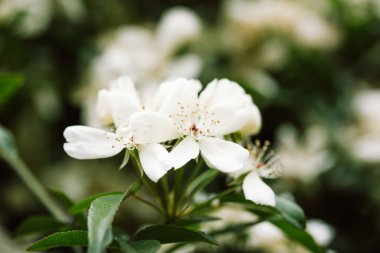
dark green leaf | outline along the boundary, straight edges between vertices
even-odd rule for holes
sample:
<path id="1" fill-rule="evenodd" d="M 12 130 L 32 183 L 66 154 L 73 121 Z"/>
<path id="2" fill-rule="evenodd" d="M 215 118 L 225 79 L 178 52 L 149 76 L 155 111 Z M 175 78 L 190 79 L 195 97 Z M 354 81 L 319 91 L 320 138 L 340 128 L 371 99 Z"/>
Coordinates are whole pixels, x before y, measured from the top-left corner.
<path id="1" fill-rule="evenodd" d="M 15 231 L 16 236 L 21 236 L 48 231 L 55 230 L 57 230 L 64 225 L 64 224 L 58 221 L 51 217 L 47 216 L 33 216 L 35 217 L 31 217 L 26 220 L 17 228 L 16 233 Z"/>
<path id="2" fill-rule="evenodd" d="M 311 235 L 303 229 L 297 228 L 293 226 L 284 220 L 278 219 L 273 219 L 275 220 L 270 220 L 270 221 L 284 232 L 287 236 L 289 238 L 299 243 L 314 253 L 321 253 L 325 252 L 325 249 L 319 246 L 315 241 Z"/>
<path id="3" fill-rule="evenodd" d="M 59 189 L 53 188 L 49 188 L 48 190 L 63 207 L 68 208 L 74 205 L 74 203 L 64 192 Z"/>
<path id="4" fill-rule="evenodd" d="M 0 74 L 0 105 L 4 104 L 17 90 L 22 84 L 24 80 L 22 76 L 18 75 L 10 74 L 5 74 L 7 75 L 2 74 L 1 76 Z"/>
<path id="5" fill-rule="evenodd" d="M 129 243 L 134 249 L 136 252 L 137 253 L 154 253 L 158 251 L 160 247 L 160 242 L 156 240 L 142 240 L 140 241 L 133 241 Z"/>
<path id="6" fill-rule="evenodd" d="M 86 246 L 88 242 L 87 239 L 87 231 L 83 230 L 71 230 L 73 231 L 62 232 L 58 232 L 48 236 L 36 242 L 29 246 L 27 250 L 30 251 L 44 251 L 53 248 L 61 247 L 80 246 Z"/>
<path id="7" fill-rule="evenodd" d="M 156 240 L 162 243 L 188 242 L 198 241 L 199 242 L 206 242 L 212 244 L 217 245 L 217 243 L 212 237 L 205 233 L 198 231 L 191 230 L 184 227 L 173 225 L 154 225 L 143 229 L 137 232 L 133 239 L 135 240 Z"/>
<path id="8" fill-rule="evenodd" d="M 173 224 L 175 225 L 182 226 L 188 226 L 205 222 L 218 220 L 220 219 L 216 217 L 206 216 L 189 216 L 191 217 L 187 217 L 180 220 L 176 220 Z"/>

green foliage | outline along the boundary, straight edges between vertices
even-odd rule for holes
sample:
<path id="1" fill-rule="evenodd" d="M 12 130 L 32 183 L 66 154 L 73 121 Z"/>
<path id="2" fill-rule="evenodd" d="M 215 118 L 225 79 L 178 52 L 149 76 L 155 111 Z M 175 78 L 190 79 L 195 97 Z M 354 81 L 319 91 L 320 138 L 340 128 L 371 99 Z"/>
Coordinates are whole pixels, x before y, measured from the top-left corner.
<path id="1" fill-rule="evenodd" d="M 14 74 L 0 74 L 0 106 L 6 103 L 9 98 L 20 88 L 24 81 L 24 79 L 22 76 Z"/>
<path id="2" fill-rule="evenodd" d="M 88 219 L 88 238 L 89 242 L 88 253 L 102 253 L 106 248 L 112 241 L 112 234 L 111 225 L 115 215 L 124 197 L 124 194 L 117 193 L 111 195 L 103 196 L 96 199 L 92 202 L 89 210 Z"/>
<path id="3" fill-rule="evenodd" d="M 147 227 L 137 232 L 133 238 L 133 240 L 156 240 L 164 244 L 166 243 L 187 242 L 204 242 L 216 245 L 218 244 L 211 236 L 205 233 L 199 231 L 195 231 L 184 227 L 174 225 L 164 224 L 162 225 L 155 225 Z"/>
<path id="4" fill-rule="evenodd" d="M 301 207 L 296 204 L 296 203 L 289 200 L 285 198 L 276 196 L 276 211 L 288 222 L 295 227 L 301 229 L 305 228 L 306 224 L 306 221 L 304 213 Z"/>
<path id="5" fill-rule="evenodd" d="M 139 181 L 129 187 L 125 193 L 117 193 L 109 195 L 99 197 L 92 201 L 89 211 L 88 218 L 88 234 L 89 244 L 88 253 L 102 253 L 106 248 L 112 241 L 112 232 L 111 225 L 113 221 L 115 215 L 119 207 L 123 200 L 128 197 L 135 192 L 141 187 L 141 182 Z"/>
<path id="6" fill-rule="evenodd" d="M 22 236 L 31 234 L 44 232 L 57 230 L 64 225 L 64 224 L 58 221 L 51 217 L 47 216 L 32 216 L 34 217 L 30 217 L 23 222 L 17 229 L 15 233 L 16 236 Z"/>
<path id="7" fill-rule="evenodd" d="M 324 249 L 318 245 L 310 234 L 306 231 L 302 229 L 297 228 L 293 226 L 287 222 L 283 220 L 279 220 L 274 219 L 270 221 L 285 233 L 287 237 L 299 243 L 312 252 L 317 253 L 321 253 L 325 252 L 325 249 Z"/>
<path id="8" fill-rule="evenodd" d="M 87 231 L 83 230 L 71 230 L 73 231 L 59 232 L 55 233 L 48 236 L 36 242 L 29 246 L 27 250 L 30 251 L 43 251 L 54 248 L 60 247 L 81 246 L 85 246 L 88 244 L 87 235 Z"/>
<path id="9" fill-rule="evenodd" d="M 160 242 L 156 240 L 144 240 L 138 241 L 126 242 L 119 238 L 116 238 L 120 246 L 120 250 L 124 253 L 155 253 L 160 247 Z"/>
<path id="10" fill-rule="evenodd" d="M 101 193 L 93 195 L 92 195 L 73 205 L 69 208 L 69 213 L 73 215 L 79 214 L 86 210 L 91 204 L 95 199 L 105 196 L 119 194 L 124 194 L 121 192 L 108 192 L 104 193 Z"/>

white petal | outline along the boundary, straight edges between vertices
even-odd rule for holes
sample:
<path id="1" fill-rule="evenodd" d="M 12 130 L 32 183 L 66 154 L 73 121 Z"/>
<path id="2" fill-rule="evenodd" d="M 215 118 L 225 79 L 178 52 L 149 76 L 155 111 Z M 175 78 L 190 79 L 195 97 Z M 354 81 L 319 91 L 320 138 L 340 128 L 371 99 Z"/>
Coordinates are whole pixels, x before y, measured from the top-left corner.
<path id="1" fill-rule="evenodd" d="M 249 152 L 245 149 L 239 145 L 231 142 L 216 138 L 204 138 L 206 139 L 199 140 L 199 144 L 202 156 L 208 165 L 223 172 L 228 173 L 234 172 L 243 168 L 244 164 L 249 158 Z"/>
<path id="2" fill-rule="evenodd" d="M 113 133 L 94 128 L 83 126 L 71 126 L 66 128 L 64 132 L 64 136 L 68 143 L 64 143 L 64 149 L 69 156 L 79 159 L 93 159 L 110 157 L 115 155 L 120 152 L 123 148 L 123 144 L 119 140 L 119 136 Z"/>
<path id="3" fill-rule="evenodd" d="M 271 206 L 275 206 L 275 195 L 273 191 L 268 185 L 264 183 L 256 172 L 250 172 L 245 178 L 243 182 L 243 191 L 246 199 L 250 200 L 257 204 Z"/>
<path id="4" fill-rule="evenodd" d="M 245 124 L 240 130 L 242 133 L 249 134 L 256 134 L 260 130 L 262 122 L 262 120 L 260 112 L 258 108 L 255 104 L 251 103 L 248 105 L 247 106 L 247 120 Z"/>
<path id="5" fill-rule="evenodd" d="M 195 109 L 198 102 L 198 93 L 201 89 L 201 85 L 199 81 L 195 80 L 182 78 L 171 80 L 164 82 L 160 85 L 159 91 L 155 101 L 155 110 L 161 113 L 171 117 L 175 122 L 183 124 L 191 124 L 191 122 L 184 122 L 181 120 L 190 120 L 190 115 Z"/>
<path id="6" fill-rule="evenodd" d="M 111 92 L 109 98 L 109 102 L 112 113 L 113 119 L 116 127 L 120 127 L 121 126 L 126 127 L 128 124 L 130 116 L 134 113 L 142 110 L 142 108 L 139 101 L 137 100 L 132 96 L 131 95 L 124 92 L 113 92 L 115 91 Z"/>
<path id="7" fill-rule="evenodd" d="M 215 80 L 209 84 L 204 91 L 200 94 L 199 103 L 201 108 L 207 108 L 207 115 L 201 119 L 201 122 L 205 124 L 207 129 L 209 129 L 209 134 L 215 136 L 226 135 L 238 131 L 244 127 L 251 118 L 252 113 L 250 110 L 253 105 L 251 97 L 245 93 L 245 91 L 236 83 L 223 78 L 222 80 Z"/>
<path id="8" fill-rule="evenodd" d="M 149 144 L 140 146 L 139 151 L 139 156 L 143 169 L 145 173 L 152 181 L 156 182 L 170 170 L 172 166 L 172 164 L 169 153 L 167 151 L 162 145 L 156 144 Z"/>
<path id="9" fill-rule="evenodd" d="M 129 77 L 123 76 L 111 82 L 111 86 L 110 90 L 103 90 L 99 91 L 98 95 L 97 112 L 100 118 L 101 122 L 105 125 L 112 123 L 114 123 L 117 127 L 122 126 L 124 127 L 128 125 L 129 118 L 132 113 L 142 110 L 141 104 L 132 80 Z"/>
<path id="10" fill-rule="evenodd" d="M 156 112 L 147 111 L 143 111 L 134 114 L 130 117 L 129 128 L 132 133 L 135 143 L 139 144 L 158 143 L 179 138 L 181 136 L 178 130 L 174 126 L 172 120 L 166 116 Z"/>
<path id="11" fill-rule="evenodd" d="M 170 153 L 173 162 L 173 166 L 176 170 L 177 169 L 181 167 L 187 163 L 189 161 L 198 157 L 199 151 L 199 144 L 191 137 L 189 136 L 183 140 L 177 145 L 176 145 Z"/>

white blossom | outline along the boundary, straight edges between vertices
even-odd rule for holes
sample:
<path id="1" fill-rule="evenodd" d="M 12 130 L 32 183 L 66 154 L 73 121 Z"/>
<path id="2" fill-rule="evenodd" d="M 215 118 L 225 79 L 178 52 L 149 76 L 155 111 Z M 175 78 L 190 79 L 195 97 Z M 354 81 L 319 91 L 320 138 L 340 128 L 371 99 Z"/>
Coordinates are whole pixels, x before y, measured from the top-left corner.
<path id="1" fill-rule="evenodd" d="M 250 154 L 249 160 L 245 164 L 244 168 L 230 175 L 237 177 L 241 175 L 246 174 L 243 181 L 243 191 L 246 199 L 250 200 L 257 204 L 265 205 L 270 206 L 275 206 L 276 202 L 275 198 L 275 194 L 273 191 L 261 178 L 276 178 L 281 176 L 282 170 L 282 165 L 279 160 L 277 156 L 273 151 L 269 150 L 269 142 L 265 142 L 262 147 L 260 142 L 256 142 L 256 144 L 249 148 Z"/>
<path id="2" fill-rule="evenodd" d="M 110 157 L 117 154 L 126 148 L 130 150 L 137 149 L 139 153 L 140 160 L 145 173 L 151 180 L 157 182 L 172 166 L 169 154 L 165 148 L 158 143 L 168 140 L 177 138 L 177 132 L 175 128 L 170 128 L 169 120 L 165 117 L 157 113 L 150 112 L 151 118 L 155 121 L 156 130 L 147 132 L 139 132 L 136 137 L 134 130 L 130 129 L 129 124 L 136 121 L 136 117 L 140 122 L 143 118 L 137 116 L 144 109 L 138 97 L 132 80 L 126 77 L 121 77 L 111 84 L 110 90 L 103 90 L 99 92 L 98 112 L 104 123 L 108 124 L 113 123 L 116 131 L 110 131 L 84 126 L 71 126 L 66 128 L 64 133 L 67 143 L 64 144 L 65 151 L 71 156 L 78 159 L 93 159 Z M 159 126 L 165 127 L 164 131 Z"/>
<path id="3" fill-rule="evenodd" d="M 173 160 L 174 168 L 177 169 L 181 167 L 191 160 L 196 158 L 200 152 L 208 166 L 224 172 L 232 172 L 243 168 L 243 166 L 249 155 L 247 150 L 235 143 L 222 139 L 223 136 L 242 130 L 253 133 L 259 130 L 261 122 L 259 113 L 250 96 L 246 94 L 238 84 L 225 79 L 213 81 L 198 95 L 202 85 L 197 81 L 185 79 L 178 79 L 165 82 L 160 86 L 155 106 L 157 111 L 166 116 L 171 120 L 171 127 L 175 127 L 178 132 L 178 137 L 184 137 L 172 150 L 170 154 Z M 147 131 L 145 124 L 132 124 L 136 132 Z M 146 113 L 140 115 L 148 119 L 150 116 Z M 151 123 L 153 128 L 156 123 Z"/>
<path id="4" fill-rule="evenodd" d="M 308 127 L 303 135 L 297 132 L 294 126 L 288 125 L 283 125 L 277 132 L 276 138 L 278 145 L 276 150 L 285 168 L 283 175 L 284 178 L 298 180 L 305 183 L 311 182 L 322 172 L 332 167 L 335 162 L 335 157 L 328 151 L 327 146 L 329 142 L 327 130 L 322 126 L 316 125 Z"/>

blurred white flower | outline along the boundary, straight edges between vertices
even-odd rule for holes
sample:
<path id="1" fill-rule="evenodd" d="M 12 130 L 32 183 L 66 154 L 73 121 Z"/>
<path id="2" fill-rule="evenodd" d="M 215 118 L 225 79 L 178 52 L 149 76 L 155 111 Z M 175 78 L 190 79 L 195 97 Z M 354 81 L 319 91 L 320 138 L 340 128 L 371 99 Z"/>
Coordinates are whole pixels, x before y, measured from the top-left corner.
<path id="1" fill-rule="evenodd" d="M 270 33 L 276 33 L 280 35 L 286 36 L 286 38 L 303 47 L 317 49 L 326 49 L 334 47 L 337 43 L 339 39 L 337 30 L 326 20 L 318 13 L 299 1 L 280 0 L 276 1 L 270 0 L 260 0 L 256 1 L 246 0 L 229 0 L 225 7 L 225 16 L 228 29 L 225 33 L 231 42 L 241 47 L 251 47 L 251 44 L 263 39 Z"/>
<path id="2" fill-rule="evenodd" d="M 180 77 L 192 78 L 197 77 L 200 72 L 202 64 L 200 56 L 190 53 L 177 56 L 175 54 L 179 48 L 197 39 L 200 35 L 201 23 L 198 17 L 190 10 L 180 7 L 176 7 L 165 13 L 155 31 L 139 26 L 127 26 L 119 28 L 103 47 L 99 56 L 95 58 L 87 74 L 86 89 L 82 92 L 84 107 L 84 117 L 87 124 L 96 126 L 95 113 L 91 105 L 94 103 L 96 91 L 101 88 L 110 81 L 121 75 L 129 75 L 135 82 L 144 98 L 149 96 L 157 90 L 159 83 L 163 80 L 171 78 Z"/>
<path id="3" fill-rule="evenodd" d="M 37 35 L 43 31 L 47 28 L 50 22 L 53 7 L 52 5 L 52 1 L 48 0 L 4 0 L 0 2 L 0 22 L 9 22 L 16 21 L 17 24 L 15 28 L 18 34 L 23 37 L 31 37 Z"/>
<path id="4" fill-rule="evenodd" d="M 15 32 L 21 37 L 29 38 L 30 37 L 37 36 L 47 29 L 50 23 L 56 8 L 60 9 L 71 21 L 77 21 L 84 15 L 84 7 L 81 0 L 2 0 L 0 3 L 0 23 L 11 24 L 15 24 Z"/>
<path id="5" fill-rule="evenodd" d="M 178 134 L 177 129 L 171 126 L 169 119 L 157 113 L 150 112 L 149 116 L 155 125 L 155 131 L 143 131 L 128 127 L 130 123 L 132 125 L 142 121 L 150 126 L 143 117 L 138 117 L 143 108 L 136 91 L 132 80 L 126 77 L 121 77 L 113 82 L 109 91 L 99 91 L 99 103 L 98 110 L 105 123 L 113 123 L 115 127 L 115 131 L 110 131 L 84 126 L 71 126 L 66 128 L 64 133 L 67 143 L 64 144 L 64 149 L 69 156 L 79 159 L 90 159 L 105 158 L 113 156 L 117 154 L 126 148 L 130 150 L 134 149 L 138 150 L 141 163 L 145 173 L 152 181 L 157 182 L 172 166 L 169 154 L 165 148 L 158 143 L 169 140 L 178 138 Z"/>
<path id="6" fill-rule="evenodd" d="M 308 183 L 314 180 L 319 174 L 332 166 L 335 160 L 333 156 L 327 151 L 328 139 L 326 129 L 320 126 L 312 126 L 307 129 L 303 136 L 299 135 L 294 127 L 289 125 L 284 125 L 278 130 L 276 138 L 278 144 L 277 153 L 283 163 L 284 169 L 283 178 L 295 179 L 305 183 Z"/>
<path id="7" fill-rule="evenodd" d="M 191 160 L 196 158 L 200 152 L 208 165 L 223 172 L 232 172 L 243 168 L 245 162 L 249 156 L 248 151 L 237 144 L 220 138 L 224 136 L 241 130 L 245 130 L 254 133 L 258 131 L 261 124 L 261 120 L 259 112 L 257 108 L 253 103 L 251 97 L 245 93 L 243 89 L 237 84 L 226 79 L 215 80 L 208 84 L 204 90 L 197 96 L 201 88 L 201 84 L 195 80 L 177 79 L 162 84 L 158 93 L 159 103 L 158 111 L 170 118 L 180 134 L 184 139 L 175 146 L 171 152 L 171 155 L 176 169 L 181 167 Z M 136 126 L 137 129 L 143 126 Z"/>
<path id="8" fill-rule="evenodd" d="M 273 151 L 269 150 L 269 142 L 265 142 L 263 146 L 261 146 L 261 143 L 257 141 L 256 144 L 249 148 L 250 154 L 249 160 L 245 164 L 243 169 L 234 173 L 233 176 L 237 177 L 243 174 L 248 173 L 245 177 L 242 185 L 245 198 L 250 200 L 258 204 L 271 206 L 275 206 L 275 194 L 273 191 L 261 178 L 276 178 L 282 175 L 282 165 L 279 160 L 277 156 Z"/>
<path id="9" fill-rule="evenodd" d="M 354 112 L 357 118 L 357 124 L 350 127 L 346 132 L 346 136 L 344 136 L 350 140 L 350 145 L 346 145 L 348 146 L 353 157 L 363 162 L 374 163 L 380 163 L 380 90 L 364 90 L 357 93 L 353 101 L 353 106 Z"/>

